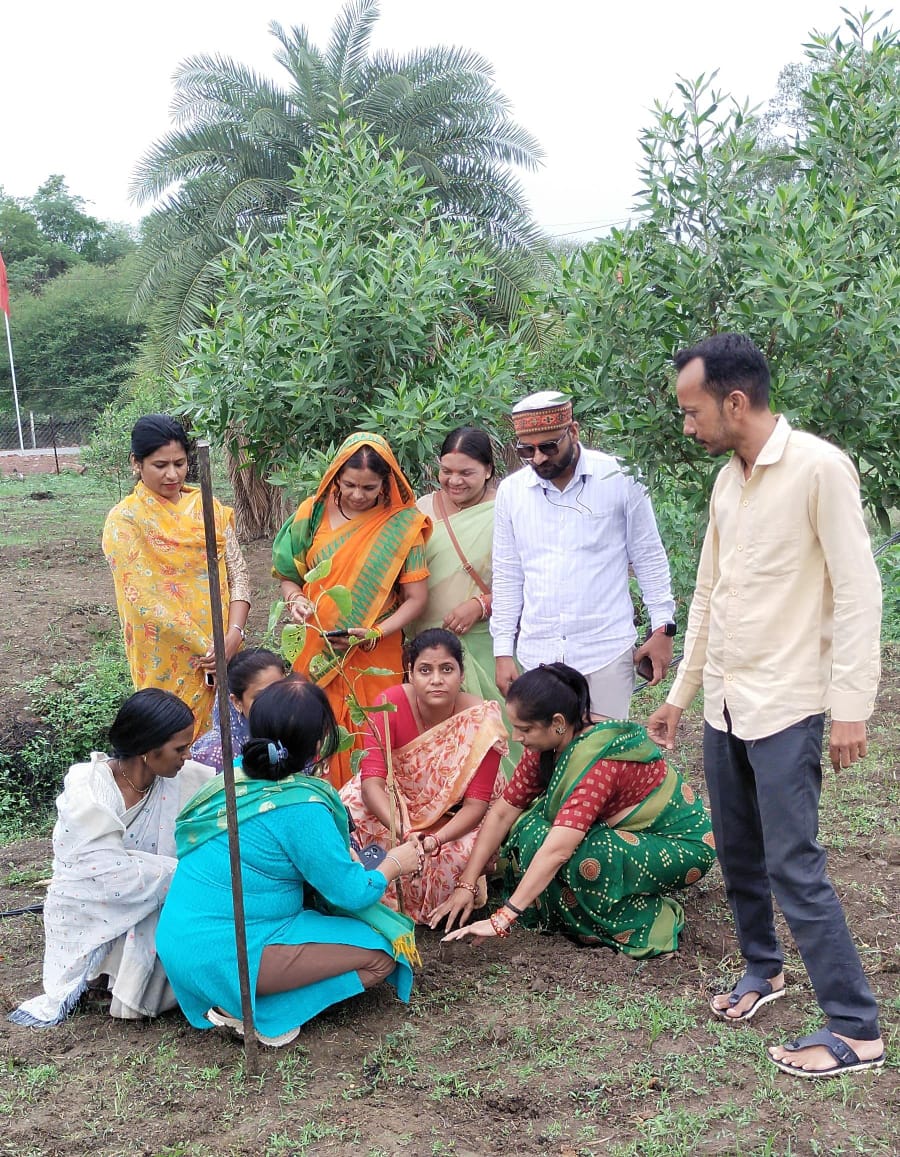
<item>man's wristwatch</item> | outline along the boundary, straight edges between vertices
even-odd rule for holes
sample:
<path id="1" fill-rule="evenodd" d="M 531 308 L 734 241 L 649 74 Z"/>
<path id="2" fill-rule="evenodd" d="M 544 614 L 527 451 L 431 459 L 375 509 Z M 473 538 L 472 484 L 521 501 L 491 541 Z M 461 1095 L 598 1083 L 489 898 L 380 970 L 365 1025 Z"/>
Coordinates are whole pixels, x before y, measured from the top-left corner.
<path id="1" fill-rule="evenodd" d="M 667 637 L 673 637 L 677 635 L 677 625 L 675 621 L 669 621 L 657 628 L 653 633 L 663 632 Z"/>

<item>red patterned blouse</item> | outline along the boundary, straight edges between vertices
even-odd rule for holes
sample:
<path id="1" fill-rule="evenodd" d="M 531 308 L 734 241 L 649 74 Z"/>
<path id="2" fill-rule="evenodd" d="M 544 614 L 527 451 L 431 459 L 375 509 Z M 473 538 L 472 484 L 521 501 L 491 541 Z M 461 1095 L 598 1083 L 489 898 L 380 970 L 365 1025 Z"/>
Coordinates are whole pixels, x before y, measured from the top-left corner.
<path id="1" fill-rule="evenodd" d="M 553 825 L 571 828 L 586 832 L 595 824 L 628 808 L 635 807 L 663 782 L 667 769 L 663 759 L 645 763 L 610 759 L 597 762 L 583 777 L 559 811 Z M 531 805 L 543 791 L 539 767 L 540 757 L 536 751 L 526 751 L 517 766 L 503 794 L 503 799 L 516 808 L 524 809 Z"/>

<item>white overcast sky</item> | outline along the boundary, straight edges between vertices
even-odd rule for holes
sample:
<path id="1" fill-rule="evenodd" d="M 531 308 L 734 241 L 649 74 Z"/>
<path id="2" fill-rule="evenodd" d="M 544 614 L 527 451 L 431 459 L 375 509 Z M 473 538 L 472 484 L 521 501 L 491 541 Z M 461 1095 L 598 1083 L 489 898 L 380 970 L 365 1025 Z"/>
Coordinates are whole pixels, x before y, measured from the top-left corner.
<path id="1" fill-rule="evenodd" d="M 640 0 L 613 4 L 603 0 L 451 0 L 383 0 L 372 47 L 399 51 L 442 43 L 476 49 L 494 64 L 497 83 L 512 102 L 514 116 L 539 139 L 547 155 L 541 172 L 521 178 L 539 223 L 553 233 L 589 236 L 627 218 L 637 184 L 638 131 L 648 123 L 654 98 L 667 99 L 678 74 L 693 76 L 719 68 L 719 87 L 755 104 L 772 96 L 781 66 L 801 59 L 810 30 L 829 31 L 843 22 L 840 0 L 762 0 L 732 5 L 719 0 Z M 128 201 L 128 182 L 138 157 L 168 128 L 173 72 L 183 58 L 201 52 L 232 57 L 278 79 L 285 75 L 274 61 L 268 21 L 308 25 L 314 41 L 324 49 L 339 0 L 241 0 L 158 0 L 153 4 L 113 0 L 10 0 L 0 4 L 0 184 L 9 195 L 29 196 L 50 173 L 63 173 L 72 192 L 84 197 L 93 213 L 106 221 L 137 221 L 141 212 Z"/>

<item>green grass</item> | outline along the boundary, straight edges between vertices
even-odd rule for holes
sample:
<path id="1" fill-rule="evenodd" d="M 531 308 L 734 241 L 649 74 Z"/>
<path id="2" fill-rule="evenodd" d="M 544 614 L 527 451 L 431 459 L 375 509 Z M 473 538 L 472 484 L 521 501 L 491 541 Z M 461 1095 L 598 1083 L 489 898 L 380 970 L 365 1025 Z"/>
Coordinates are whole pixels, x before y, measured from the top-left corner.
<path id="1" fill-rule="evenodd" d="M 0 477 L 0 522 L 3 526 L 0 546 L 16 545 L 26 548 L 47 548 L 49 543 L 77 540 L 85 544 L 95 542 L 99 545 L 99 531 L 110 508 L 118 499 L 118 492 L 110 489 L 109 483 L 88 476 L 67 471 L 60 474 L 31 475 L 22 480 L 5 476 Z M 29 498 L 32 493 L 51 493 L 54 498 L 37 500 Z"/>

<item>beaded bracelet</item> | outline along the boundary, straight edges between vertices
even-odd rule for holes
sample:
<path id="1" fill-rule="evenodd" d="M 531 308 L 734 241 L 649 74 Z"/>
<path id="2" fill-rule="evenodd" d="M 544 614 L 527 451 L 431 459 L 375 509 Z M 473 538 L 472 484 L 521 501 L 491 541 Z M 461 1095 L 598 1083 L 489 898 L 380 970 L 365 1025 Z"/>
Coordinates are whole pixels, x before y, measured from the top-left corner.
<path id="1" fill-rule="evenodd" d="M 497 937 L 502 938 L 507 938 L 510 934 L 510 927 L 501 923 L 498 913 L 494 913 L 489 918 L 489 922 Z"/>
<path id="2" fill-rule="evenodd" d="M 455 885 L 455 889 L 463 889 L 471 893 L 473 897 L 477 896 L 477 889 L 476 885 L 457 879 Z"/>

